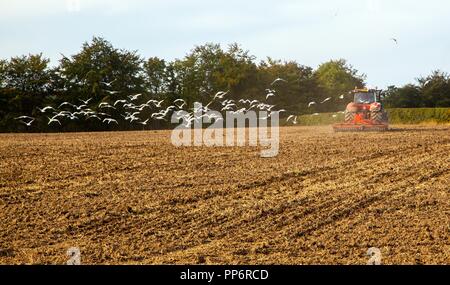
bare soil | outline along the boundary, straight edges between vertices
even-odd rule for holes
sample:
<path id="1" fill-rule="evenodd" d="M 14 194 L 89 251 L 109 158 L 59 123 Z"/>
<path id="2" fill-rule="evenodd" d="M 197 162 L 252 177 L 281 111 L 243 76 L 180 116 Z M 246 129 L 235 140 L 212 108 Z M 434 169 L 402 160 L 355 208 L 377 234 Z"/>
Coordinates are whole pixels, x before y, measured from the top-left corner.
<path id="1" fill-rule="evenodd" d="M 426 127 L 398 126 L 388 133 L 333 133 L 330 127 L 294 127 L 282 129 L 280 154 L 274 158 L 260 158 L 260 148 L 250 147 L 239 148 L 173 147 L 170 141 L 170 131 L 158 131 L 107 133 L 39 134 L 0 135 L 0 264 L 64 264 L 68 259 L 66 252 L 69 247 L 80 247 L 81 261 L 85 264 L 365 264 L 369 261 L 366 253 L 371 246 L 381 249 L 383 264 L 450 264 L 450 127 Z"/>

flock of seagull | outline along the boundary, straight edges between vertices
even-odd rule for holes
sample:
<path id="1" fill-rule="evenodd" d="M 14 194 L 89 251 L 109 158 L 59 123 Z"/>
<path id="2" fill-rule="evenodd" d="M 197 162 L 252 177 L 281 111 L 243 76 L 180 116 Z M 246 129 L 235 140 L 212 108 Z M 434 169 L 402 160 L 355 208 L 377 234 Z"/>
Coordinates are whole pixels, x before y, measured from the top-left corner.
<path id="1" fill-rule="evenodd" d="M 267 94 L 265 98 L 267 102 L 260 102 L 259 100 L 241 99 L 237 102 L 234 100 L 224 98 L 230 93 L 223 91 L 217 92 L 209 103 L 203 107 L 200 103 L 194 104 L 194 108 L 187 108 L 187 102 L 182 99 L 176 99 L 168 107 L 163 107 L 165 100 L 158 101 L 153 99 L 141 104 L 135 103 L 141 98 L 143 94 L 128 95 L 126 99 L 117 100 L 113 103 L 107 102 L 100 102 L 94 111 L 88 104 L 94 99 L 80 100 L 78 104 L 74 104 L 69 102 L 63 102 L 56 108 L 51 106 L 47 106 L 43 108 L 37 108 L 38 112 L 47 118 L 47 125 L 58 125 L 62 126 L 66 120 L 72 121 L 85 120 L 96 120 L 104 124 L 109 125 L 114 124 L 119 125 L 119 122 L 107 112 L 113 110 L 120 113 L 126 123 L 142 125 L 144 129 L 151 120 L 167 121 L 170 115 L 176 114 L 177 119 L 182 119 L 186 123 L 186 127 L 190 127 L 194 121 L 199 121 L 205 118 L 217 120 L 223 119 L 215 113 L 209 114 L 208 111 L 214 111 L 209 108 L 214 103 L 218 105 L 221 112 L 229 111 L 235 114 L 244 114 L 249 111 L 254 110 L 266 111 L 270 114 L 265 118 L 260 119 L 269 119 L 272 112 L 282 113 L 287 111 L 283 109 L 277 111 L 275 110 L 276 105 L 268 104 L 269 99 L 276 96 L 277 92 L 275 89 L 266 89 Z M 21 116 L 14 119 L 30 128 L 37 118 L 28 116 Z M 287 123 L 298 124 L 298 116 L 294 115 L 290 115 L 286 120 Z M 332 96 L 320 102 L 309 102 L 308 108 L 320 104 L 324 104 L 332 99 Z M 278 78 L 271 83 L 271 88 L 280 83 L 288 83 L 286 79 Z M 148 109 L 152 112 L 148 118 L 142 120 L 143 111 Z M 118 91 L 107 91 L 111 94 L 118 94 Z M 318 116 L 320 113 L 315 113 L 311 116 Z M 113 82 L 104 84 L 110 86 Z M 344 99 L 344 94 L 338 98 Z"/>

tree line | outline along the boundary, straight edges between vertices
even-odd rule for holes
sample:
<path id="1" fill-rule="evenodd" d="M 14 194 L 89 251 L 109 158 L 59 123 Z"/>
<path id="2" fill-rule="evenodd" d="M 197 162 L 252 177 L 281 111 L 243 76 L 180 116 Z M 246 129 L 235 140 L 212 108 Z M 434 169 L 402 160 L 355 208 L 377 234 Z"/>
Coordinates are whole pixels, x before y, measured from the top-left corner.
<path id="1" fill-rule="evenodd" d="M 342 111 L 352 98 L 348 91 L 356 87 L 360 88 L 365 86 L 366 75 L 362 74 L 343 59 L 333 60 L 322 64 L 316 69 L 291 61 L 283 61 L 270 58 L 257 62 L 256 58 L 237 44 L 232 44 L 224 48 L 217 44 L 210 43 L 194 47 L 184 58 L 169 61 L 156 57 L 144 58 L 136 52 L 115 48 L 109 41 L 96 36 L 89 42 L 85 42 L 77 54 L 70 56 L 63 55 L 56 66 L 51 66 L 49 59 L 40 54 L 33 54 L 14 57 L 8 60 L 0 60 L 0 132 L 81 131 L 122 130 L 142 129 L 142 126 L 130 124 L 106 125 L 94 120 L 75 120 L 63 125 L 48 125 L 48 121 L 40 120 L 31 127 L 21 124 L 16 118 L 20 116 L 36 117 L 40 115 L 40 108 L 47 106 L 57 107 L 64 102 L 75 104 L 88 101 L 87 106 L 97 112 L 99 104 L 103 102 L 111 103 L 134 94 L 141 94 L 140 100 L 164 100 L 165 104 L 169 104 L 177 99 L 183 99 L 187 106 L 193 106 L 194 102 L 208 103 L 218 91 L 226 91 L 228 100 L 248 99 L 264 101 L 269 92 L 276 92 L 276 96 L 270 98 L 270 104 L 286 110 L 286 114 L 306 114 Z M 418 79 L 418 84 L 411 84 L 401 87 L 390 86 L 385 93 L 385 102 L 388 107 L 450 107 L 450 77 L 445 73 L 437 71 L 427 77 Z M 162 128 L 171 126 L 166 122 L 152 122 L 151 128 Z M 308 103 L 312 101 L 319 102 L 329 97 L 333 98 L 326 104 L 319 104 L 308 108 Z M 120 114 L 109 109 L 110 117 L 120 119 Z M 276 78 L 282 78 L 284 82 L 275 86 L 271 84 Z M 345 96 L 344 100 L 340 99 L 341 94 Z"/>

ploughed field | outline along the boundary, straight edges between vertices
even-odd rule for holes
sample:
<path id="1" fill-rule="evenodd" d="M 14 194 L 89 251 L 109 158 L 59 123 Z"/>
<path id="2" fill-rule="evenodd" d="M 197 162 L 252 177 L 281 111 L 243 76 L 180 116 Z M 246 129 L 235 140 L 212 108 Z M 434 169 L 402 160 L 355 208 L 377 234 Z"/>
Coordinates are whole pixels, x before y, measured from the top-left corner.
<path id="1" fill-rule="evenodd" d="M 367 250 L 374 246 L 381 250 L 383 264 L 450 264 L 450 127 L 420 127 L 398 126 L 388 133 L 333 133 L 330 127 L 293 127 L 281 129 L 280 154 L 274 158 L 261 158 L 258 147 L 190 147 L 176 148 L 170 143 L 170 131 L 155 131 L 108 133 L 35 134 L 0 134 L 0 264 L 65 264 L 68 259 L 66 253 L 69 246 L 81 249 L 81 263 L 86 264 L 364 264 L 368 262 Z"/>

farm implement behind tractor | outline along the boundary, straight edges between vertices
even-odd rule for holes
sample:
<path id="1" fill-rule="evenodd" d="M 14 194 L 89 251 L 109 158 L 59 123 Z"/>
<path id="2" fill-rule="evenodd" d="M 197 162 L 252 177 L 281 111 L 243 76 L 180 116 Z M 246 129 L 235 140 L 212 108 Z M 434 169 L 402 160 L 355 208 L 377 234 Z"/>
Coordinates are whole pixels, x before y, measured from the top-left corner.
<path id="1" fill-rule="evenodd" d="M 354 101 L 348 104 L 345 113 L 345 122 L 340 124 L 333 125 L 334 130 L 337 132 L 369 131 L 387 131 L 389 128 L 387 111 L 386 113 L 381 102 L 381 91 L 373 89 L 356 89 L 350 92 L 354 95 Z"/>

